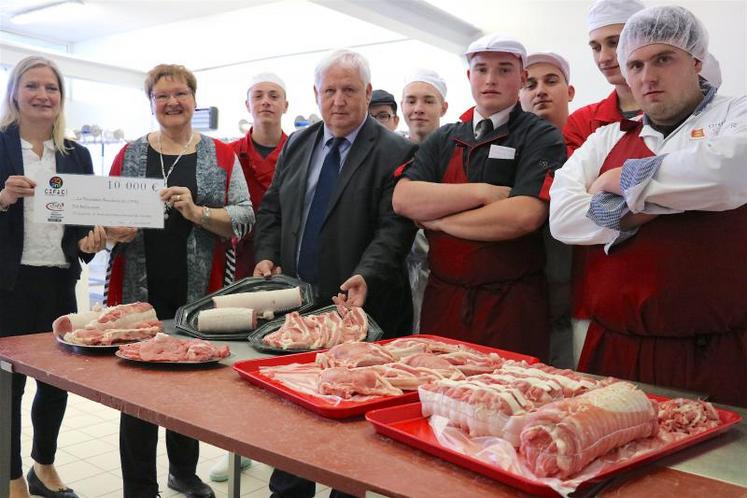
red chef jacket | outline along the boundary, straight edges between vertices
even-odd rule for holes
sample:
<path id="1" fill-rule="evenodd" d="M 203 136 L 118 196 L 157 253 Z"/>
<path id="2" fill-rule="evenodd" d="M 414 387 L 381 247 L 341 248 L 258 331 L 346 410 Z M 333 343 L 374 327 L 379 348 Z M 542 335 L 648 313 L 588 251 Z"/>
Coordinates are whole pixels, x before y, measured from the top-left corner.
<path id="1" fill-rule="evenodd" d="M 250 129 L 246 136 L 230 144 L 234 149 L 239 160 L 247 183 L 255 214 L 259 209 L 264 195 L 271 183 L 277 161 L 287 138 L 286 134 L 282 133 L 281 140 L 273 151 L 266 157 L 262 157 L 255 147 L 251 137 L 252 129 Z M 237 243 L 236 252 L 236 280 L 252 275 L 256 263 L 254 251 L 253 231 Z"/>

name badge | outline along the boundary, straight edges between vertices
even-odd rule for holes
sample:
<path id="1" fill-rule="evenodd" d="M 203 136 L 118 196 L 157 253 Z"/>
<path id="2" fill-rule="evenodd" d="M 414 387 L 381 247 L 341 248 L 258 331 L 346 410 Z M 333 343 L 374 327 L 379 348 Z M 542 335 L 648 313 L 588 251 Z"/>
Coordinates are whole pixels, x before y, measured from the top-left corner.
<path id="1" fill-rule="evenodd" d="M 489 159 L 515 159 L 516 150 L 511 147 L 502 146 L 498 145 L 491 145 L 489 151 Z"/>

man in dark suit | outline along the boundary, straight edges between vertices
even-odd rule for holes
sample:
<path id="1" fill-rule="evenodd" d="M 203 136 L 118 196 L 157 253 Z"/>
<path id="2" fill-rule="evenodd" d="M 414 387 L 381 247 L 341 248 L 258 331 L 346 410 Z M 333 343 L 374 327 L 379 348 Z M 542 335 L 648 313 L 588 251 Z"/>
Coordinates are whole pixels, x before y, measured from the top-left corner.
<path id="1" fill-rule="evenodd" d="M 256 259 L 255 276 L 266 276 L 282 272 L 313 284 L 319 306 L 331 304 L 331 299 L 343 291 L 349 304 L 361 306 L 380 324 L 387 338 L 412 333 L 412 311 L 409 285 L 404 262 L 414 238 L 415 228 L 412 222 L 393 213 L 391 200 L 395 181 L 394 170 L 413 157 L 416 146 L 378 124 L 367 112 L 371 96 L 370 71 L 364 58 L 355 52 L 339 50 L 322 61 L 316 69 L 314 91 L 324 120 L 290 136 L 279 157 L 272 183 L 263 200 L 256 222 Z"/>

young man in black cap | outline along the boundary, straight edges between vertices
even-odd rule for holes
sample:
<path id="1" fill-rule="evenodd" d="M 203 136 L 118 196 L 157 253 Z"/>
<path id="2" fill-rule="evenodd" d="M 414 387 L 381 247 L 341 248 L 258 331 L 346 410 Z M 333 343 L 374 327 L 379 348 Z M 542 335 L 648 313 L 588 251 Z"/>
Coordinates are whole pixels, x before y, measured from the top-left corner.
<path id="1" fill-rule="evenodd" d="M 396 131 L 399 121 L 397 114 L 397 104 L 392 94 L 382 89 L 373 90 L 368 110 L 370 115 L 387 128 L 392 131 Z"/>

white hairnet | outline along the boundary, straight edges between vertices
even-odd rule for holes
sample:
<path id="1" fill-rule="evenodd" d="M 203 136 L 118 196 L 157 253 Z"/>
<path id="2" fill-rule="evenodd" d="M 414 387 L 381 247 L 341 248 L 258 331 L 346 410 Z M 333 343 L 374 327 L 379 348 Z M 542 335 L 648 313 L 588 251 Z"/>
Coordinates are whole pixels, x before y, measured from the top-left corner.
<path id="1" fill-rule="evenodd" d="M 627 72 L 627 62 L 631 53 L 642 47 L 653 44 L 667 44 L 683 50 L 702 62 L 708 53 L 708 34 L 703 24 L 687 9 L 677 6 L 661 6 L 647 8 L 634 14 L 626 23 L 620 35 L 617 50 L 617 54 L 619 66 L 624 76 Z"/>
<path id="2" fill-rule="evenodd" d="M 569 62 L 562 56 L 554 52 L 546 51 L 548 52 L 536 52 L 528 55 L 526 66 L 528 68 L 537 63 L 548 63 L 558 68 L 562 73 L 565 78 L 566 83 L 570 83 L 570 69 Z"/>
<path id="3" fill-rule="evenodd" d="M 284 81 L 280 78 L 277 74 L 269 72 L 265 72 L 254 75 L 251 79 L 249 85 L 249 89 L 259 83 L 272 83 L 277 85 L 285 91 L 286 89 Z"/>
<path id="4" fill-rule="evenodd" d="M 703 62 L 700 76 L 710 83 L 714 87 L 719 88 L 722 83 L 722 79 L 720 65 L 717 59 L 712 53 L 708 53 L 708 54 Z"/>
<path id="5" fill-rule="evenodd" d="M 645 8 L 643 4 L 637 0 L 596 0 L 590 7 L 587 14 L 587 28 L 589 33 L 602 27 L 615 24 L 624 24 L 635 13 Z"/>
<path id="6" fill-rule="evenodd" d="M 443 99 L 446 99 L 447 89 L 446 83 L 437 72 L 429 69 L 419 69 L 407 77 L 405 85 L 406 86 L 414 82 L 423 82 L 431 85 L 439 92 Z"/>

